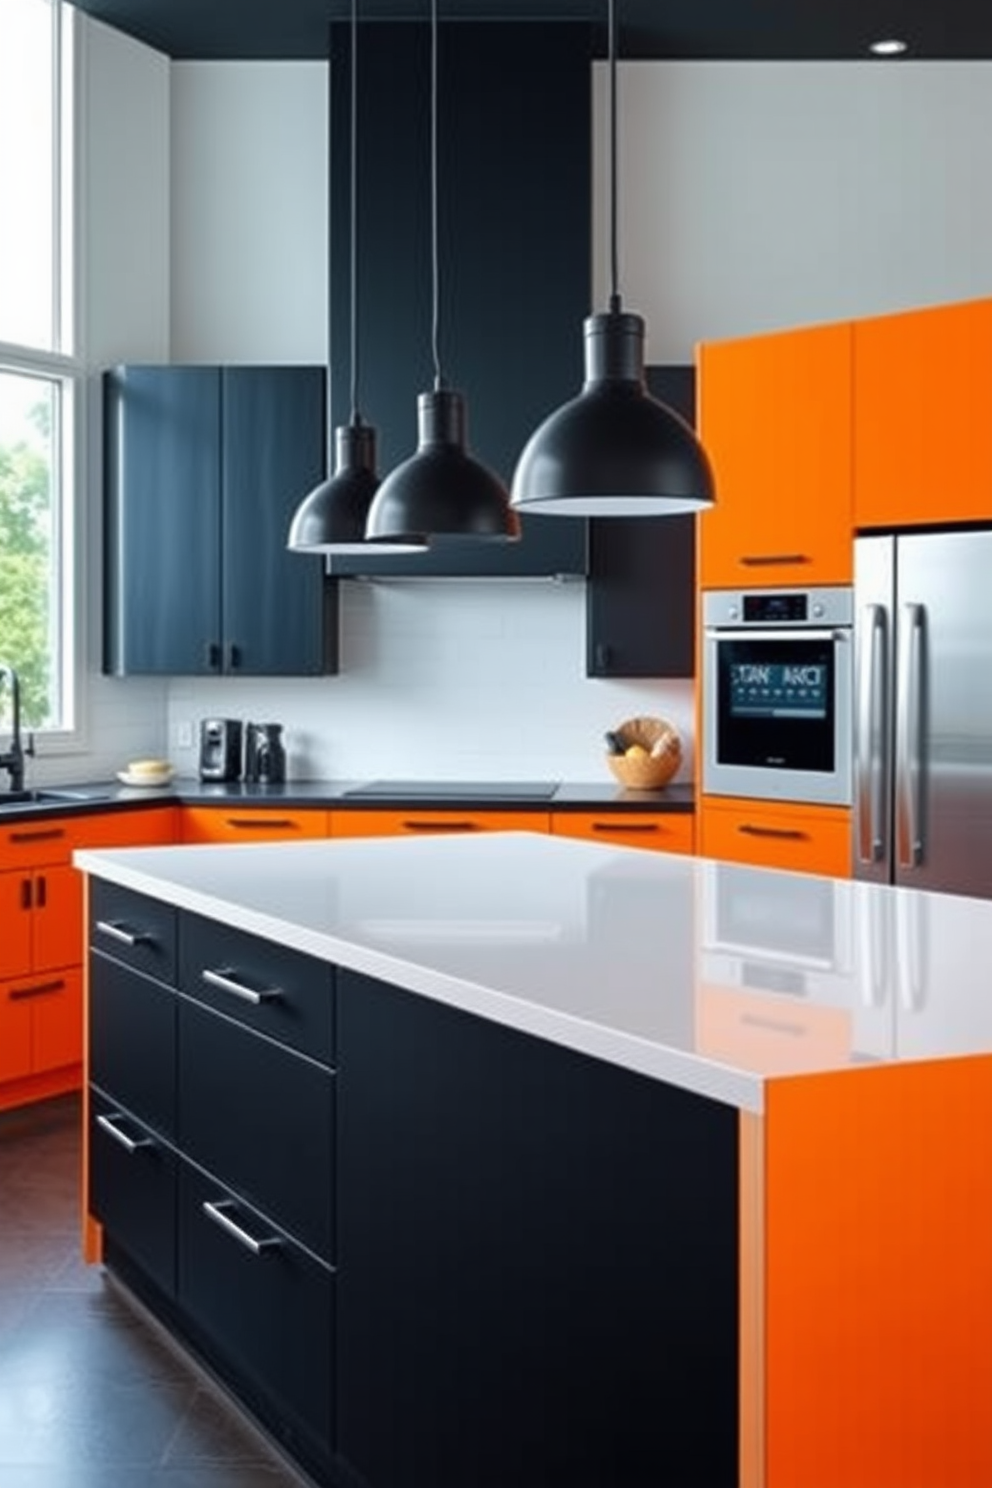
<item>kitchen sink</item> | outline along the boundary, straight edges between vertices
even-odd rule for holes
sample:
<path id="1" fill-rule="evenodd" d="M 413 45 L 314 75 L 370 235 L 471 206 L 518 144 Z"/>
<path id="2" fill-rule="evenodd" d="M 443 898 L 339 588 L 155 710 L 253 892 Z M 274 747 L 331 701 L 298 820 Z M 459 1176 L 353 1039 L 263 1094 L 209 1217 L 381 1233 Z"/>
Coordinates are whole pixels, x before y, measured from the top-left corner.
<path id="1" fill-rule="evenodd" d="M 70 804 L 96 802 L 107 798 L 107 793 L 67 789 L 23 789 L 19 790 L 0 791 L 0 810 L 7 806 Z"/>

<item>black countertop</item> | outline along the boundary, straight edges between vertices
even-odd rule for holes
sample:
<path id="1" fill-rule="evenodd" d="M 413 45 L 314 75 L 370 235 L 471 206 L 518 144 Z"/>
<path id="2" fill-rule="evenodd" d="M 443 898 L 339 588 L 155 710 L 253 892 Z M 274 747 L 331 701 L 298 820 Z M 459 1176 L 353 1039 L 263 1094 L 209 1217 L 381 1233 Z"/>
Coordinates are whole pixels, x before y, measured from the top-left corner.
<path id="1" fill-rule="evenodd" d="M 461 787 L 456 798 L 445 794 L 440 786 L 436 796 L 420 786 L 415 798 L 401 792 L 364 797 L 348 794 L 364 782 L 357 780 L 291 781 L 280 785 L 202 782 L 193 778 L 180 778 L 163 787 L 126 787 L 115 782 L 92 782 L 51 788 L 73 794 L 70 799 L 5 804 L 0 790 L 0 824 L 27 819 L 95 812 L 126 807 L 130 809 L 171 804 L 204 805 L 279 806 L 298 809 L 307 808 L 371 810 L 385 809 L 557 811 L 568 810 L 623 812 L 693 812 L 695 791 L 691 784 L 674 784 L 660 790 L 638 791 L 624 789 L 610 782 L 561 782 L 548 799 L 522 799 L 514 794 L 512 781 L 507 783 L 505 796 L 494 793 L 491 782 L 476 798 Z"/>

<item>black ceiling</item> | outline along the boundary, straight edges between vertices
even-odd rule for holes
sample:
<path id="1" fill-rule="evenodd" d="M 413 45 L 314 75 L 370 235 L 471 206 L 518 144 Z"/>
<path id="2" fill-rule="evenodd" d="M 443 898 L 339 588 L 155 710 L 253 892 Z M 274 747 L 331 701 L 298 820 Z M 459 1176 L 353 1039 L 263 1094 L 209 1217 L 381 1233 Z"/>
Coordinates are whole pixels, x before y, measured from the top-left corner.
<path id="1" fill-rule="evenodd" d="M 718 60 L 849 60 L 866 58 L 870 41 L 896 36 L 908 42 L 910 60 L 992 59 L 992 7 L 987 0 L 617 0 L 620 58 Z M 329 21 L 349 18 L 352 0 L 73 0 L 81 10 L 177 59 L 298 59 L 326 57 Z M 607 0 L 439 0 L 440 19 L 495 20 L 582 19 L 603 23 Z M 359 20 L 428 19 L 430 0 L 359 0 Z"/>

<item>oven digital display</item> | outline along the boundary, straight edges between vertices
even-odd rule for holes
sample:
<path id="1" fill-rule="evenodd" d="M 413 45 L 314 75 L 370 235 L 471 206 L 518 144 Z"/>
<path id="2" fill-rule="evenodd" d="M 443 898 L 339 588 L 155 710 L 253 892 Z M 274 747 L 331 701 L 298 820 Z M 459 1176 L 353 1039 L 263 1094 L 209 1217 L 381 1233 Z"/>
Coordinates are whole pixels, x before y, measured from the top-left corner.
<path id="1" fill-rule="evenodd" d="M 743 618 L 746 623 L 786 623 L 805 622 L 809 619 L 808 612 L 808 595 L 804 593 L 763 593 L 745 595 L 743 599 Z"/>
<path id="2" fill-rule="evenodd" d="M 729 713 L 733 718 L 779 718 L 823 720 L 828 712 L 829 671 L 826 664 L 813 662 L 757 662 L 749 660 L 732 663 L 729 670 Z"/>

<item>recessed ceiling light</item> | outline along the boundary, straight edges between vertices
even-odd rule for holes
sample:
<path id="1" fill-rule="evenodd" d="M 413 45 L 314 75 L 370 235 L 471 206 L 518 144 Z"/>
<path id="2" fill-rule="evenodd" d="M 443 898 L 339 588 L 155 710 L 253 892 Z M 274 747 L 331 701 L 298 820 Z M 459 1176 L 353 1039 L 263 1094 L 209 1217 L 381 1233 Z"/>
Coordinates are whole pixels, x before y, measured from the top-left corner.
<path id="1" fill-rule="evenodd" d="M 907 43 L 902 40 L 893 38 L 879 40 L 872 42 L 869 49 L 874 55 L 885 57 L 897 56 L 907 51 Z"/>

